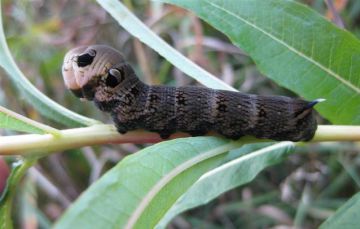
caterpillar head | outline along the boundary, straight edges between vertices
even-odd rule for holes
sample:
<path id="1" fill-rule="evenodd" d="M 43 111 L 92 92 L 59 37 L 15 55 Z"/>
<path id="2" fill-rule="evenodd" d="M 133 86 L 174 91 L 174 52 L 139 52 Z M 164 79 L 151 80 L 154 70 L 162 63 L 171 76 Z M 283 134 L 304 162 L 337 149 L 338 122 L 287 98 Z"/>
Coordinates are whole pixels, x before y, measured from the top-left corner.
<path id="1" fill-rule="evenodd" d="M 110 47 L 103 45 L 93 45 L 89 46 L 83 46 L 72 49 L 65 55 L 62 69 L 62 73 L 66 87 L 74 93 L 78 97 L 89 100 L 95 100 L 101 102 L 105 102 L 112 99 L 120 90 L 119 89 L 130 79 L 135 76 L 133 69 L 125 61 L 122 55 L 116 50 Z"/>

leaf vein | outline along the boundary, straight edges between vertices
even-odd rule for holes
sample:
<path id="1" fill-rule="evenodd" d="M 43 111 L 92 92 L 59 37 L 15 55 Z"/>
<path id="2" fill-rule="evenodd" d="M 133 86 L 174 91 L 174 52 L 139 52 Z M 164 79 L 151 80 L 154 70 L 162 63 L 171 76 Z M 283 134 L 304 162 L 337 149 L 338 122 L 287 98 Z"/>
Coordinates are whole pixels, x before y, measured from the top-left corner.
<path id="1" fill-rule="evenodd" d="M 204 0 L 207 2 L 211 5 L 227 14 L 236 18 L 248 25 L 259 31 L 265 35 L 269 37 L 278 43 L 284 46 L 294 53 L 315 65 L 348 87 L 353 90 L 357 93 L 360 94 L 360 88 L 359 88 L 343 78 L 339 75 L 315 60 L 310 57 L 307 56 L 303 53 L 295 48 L 284 41 L 278 38 L 269 32 L 255 24 L 244 18 L 238 15 L 237 15 L 230 11 L 208 0 Z"/>

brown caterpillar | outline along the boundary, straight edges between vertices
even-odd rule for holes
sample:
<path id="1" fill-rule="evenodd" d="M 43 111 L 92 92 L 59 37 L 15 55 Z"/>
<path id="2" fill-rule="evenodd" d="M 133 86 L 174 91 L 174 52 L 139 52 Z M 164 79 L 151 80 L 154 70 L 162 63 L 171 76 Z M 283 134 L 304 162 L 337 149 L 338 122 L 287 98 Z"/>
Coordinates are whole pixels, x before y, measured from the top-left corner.
<path id="1" fill-rule="evenodd" d="M 312 107 L 322 100 L 320 99 L 310 102 L 298 99 L 281 96 L 263 96 L 191 86 L 184 87 L 154 86 L 146 85 L 138 79 L 132 67 L 126 63 L 122 55 L 117 51 L 105 45 L 94 45 L 80 47 L 70 50 L 65 56 L 62 71 L 66 86 L 78 97 L 93 101 L 100 110 L 110 113 L 119 133 L 125 133 L 130 130 L 143 129 L 159 133 L 162 138 L 167 138 L 173 133 L 179 131 L 188 133 L 194 136 L 203 135 L 210 131 L 214 131 L 228 138 L 237 139 L 245 135 L 251 135 L 256 137 L 277 140 L 306 141 L 312 138 L 317 128 L 316 121 Z"/>

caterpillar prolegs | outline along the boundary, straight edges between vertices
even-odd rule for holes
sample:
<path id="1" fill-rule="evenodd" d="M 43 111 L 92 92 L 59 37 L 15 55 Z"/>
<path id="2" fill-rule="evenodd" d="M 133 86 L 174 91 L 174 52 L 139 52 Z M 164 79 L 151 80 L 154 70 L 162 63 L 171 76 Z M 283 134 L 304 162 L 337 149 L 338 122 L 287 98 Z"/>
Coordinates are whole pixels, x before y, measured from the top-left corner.
<path id="1" fill-rule="evenodd" d="M 159 133 L 162 138 L 166 139 L 173 133 L 179 131 L 188 133 L 194 136 L 203 135 L 210 131 L 214 131 L 228 138 L 237 139 L 245 135 L 251 135 L 256 137 L 277 140 L 304 141 L 310 140 L 314 135 L 317 125 L 313 110 L 313 106 L 321 100 L 315 100 L 310 102 L 299 99 L 282 96 L 265 96 L 191 86 L 183 87 L 159 86 L 151 86 L 139 81 L 132 67 L 127 63 L 119 52 L 114 49 L 104 45 L 82 46 L 71 50 L 65 56 L 62 72 L 66 86 L 78 97 L 93 101 L 100 110 L 110 113 L 119 133 L 125 133 L 130 130 L 143 129 Z"/>

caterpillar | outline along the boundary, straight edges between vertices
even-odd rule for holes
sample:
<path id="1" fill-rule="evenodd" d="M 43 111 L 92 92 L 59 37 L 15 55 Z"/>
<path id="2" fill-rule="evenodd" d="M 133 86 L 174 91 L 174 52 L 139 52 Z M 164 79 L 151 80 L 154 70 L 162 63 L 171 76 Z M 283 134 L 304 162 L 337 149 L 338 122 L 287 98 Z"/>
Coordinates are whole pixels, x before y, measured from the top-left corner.
<path id="1" fill-rule="evenodd" d="M 126 62 L 120 52 L 110 47 L 103 45 L 79 46 L 71 50 L 65 55 L 62 70 L 65 86 L 73 92 L 77 97 L 91 101 L 102 111 L 110 113 L 118 132 L 123 134 L 130 130 L 141 129 L 159 133 L 160 137 L 165 139 L 177 131 L 188 133 L 193 136 L 203 135 L 213 130 L 226 138 L 237 139 L 245 135 L 250 135 L 255 137 L 275 140 L 308 141 L 314 136 L 317 126 L 313 108 L 321 99 L 310 101 L 282 96 L 266 96 L 192 86 L 178 87 L 148 85 L 140 81 L 132 67 Z"/>

